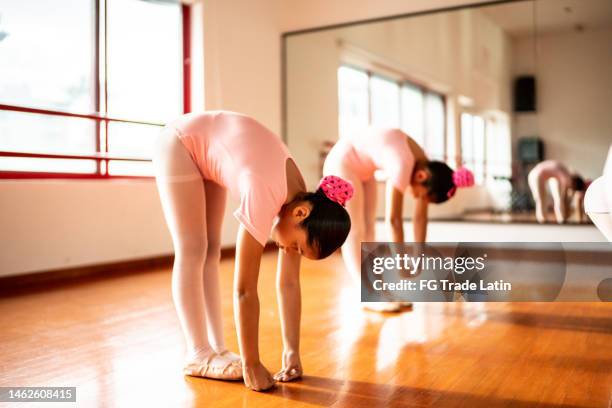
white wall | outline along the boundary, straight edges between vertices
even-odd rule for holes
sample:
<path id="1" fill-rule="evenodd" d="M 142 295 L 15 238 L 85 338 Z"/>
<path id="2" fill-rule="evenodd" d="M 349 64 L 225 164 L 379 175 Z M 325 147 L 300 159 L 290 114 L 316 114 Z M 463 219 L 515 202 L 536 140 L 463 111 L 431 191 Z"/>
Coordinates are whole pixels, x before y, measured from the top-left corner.
<path id="1" fill-rule="evenodd" d="M 159 202 L 155 198 L 155 183 L 148 181 L 59 181 L 5 181 L 0 184 L 1 205 L 0 220 L 2 231 L 0 235 L 0 274 L 5 275 L 30 271 L 46 270 L 65 266 L 101 263 L 119 259 L 142 258 L 168 253 L 171 243 L 165 224 L 160 221 L 162 216 Z"/>
<path id="2" fill-rule="evenodd" d="M 171 253 L 171 244 L 160 209 L 153 182 L 86 181 L 0 181 L 0 276 L 122 260 Z M 203 72 L 193 72 L 194 95 L 204 95 L 206 101 L 194 100 L 195 107 L 232 109 L 252 115 L 276 132 L 280 132 L 281 100 L 280 44 L 282 32 L 315 26 L 479 2 L 470 0 L 389 0 L 381 1 L 359 0 L 202 0 L 194 11 L 198 29 L 203 31 L 205 50 Z M 236 223 L 227 213 L 223 243 L 228 246 L 234 243 Z M 194 50 L 193 56 L 202 55 L 201 50 Z M 197 38 L 194 45 L 202 42 Z"/>
<path id="3" fill-rule="evenodd" d="M 559 160 L 589 179 L 601 175 L 608 147 L 612 142 L 612 76 L 610 70 L 612 66 L 612 52 L 610 46 L 612 38 L 612 29 L 600 29 L 581 32 L 561 32 L 539 35 L 537 42 L 538 49 L 536 74 L 537 86 L 537 114 L 517 114 L 515 137 L 539 135 L 544 140 L 546 158 Z M 516 74 L 530 74 L 534 72 L 533 44 L 530 39 L 519 38 L 514 41 L 514 60 L 517 64 L 514 69 Z"/>

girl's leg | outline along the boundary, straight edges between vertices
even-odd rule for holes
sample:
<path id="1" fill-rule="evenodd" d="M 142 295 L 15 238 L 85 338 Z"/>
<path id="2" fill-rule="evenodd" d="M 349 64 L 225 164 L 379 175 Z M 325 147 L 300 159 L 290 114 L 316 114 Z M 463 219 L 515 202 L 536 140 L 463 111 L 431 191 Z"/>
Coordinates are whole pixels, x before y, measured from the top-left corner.
<path id="1" fill-rule="evenodd" d="M 583 223 L 587 220 L 586 215 L 584 208 L 584 191 L 580 191 L 575 194 L 576 209 L 577 217 L 579 223 Z"/>
<path id="2" fill-rule="evenodd" d="M 204 184 L 206 199 L 206 213 L 207 239 L 208 243 L 206 260 L 205 260 L 203 273 L 204 279 L 204 297 L 206 314 L 208 326 L 208 336 L 212 347 L 215 351 L 235 360 L 240 361 L 239 356 L 226 350 L 223 332 L 222 309 L 221 292 L 219 280 L 219 265 L 221 254 L 221 249 L 222 227 L 225 209 L 227 193 L 225 188 L 210 180 L 205 180 Z"/>
<path id="3" fill-rule="evenodd" d="M 363 183 L 364 203 L 364 226 L 365 230 L 364 233 L 365 241 L 371 242 L 376 240 L 375 239 L 376 209 L 377 209 L 377 185 L 376 180 L 373 178 Z"/>
<path id="4" fill-rule="evenodd" d="M 366 242 L 371 242 L 376 240 L 375 234 L 377 199 L 378 193 L 376 180 L 373 178 L 363 183 L 364 207 L 364 237 Z M 411 302 L 364 302 L 364 307 L 369 310 L 384 312 L 395 312 L 400 311 L 401 307 L 407 307 L 412 305 Z"/>
<path id="5" fill-rule="evenodd" d="M 566 221 L 567 217 L 568 197 L 568 185 L 562 180 L 558 178 L 554 178 L 551 187 L 551 192 L 553 200 L 554 206 L 555 217 L 558 224 L 562 224 Z"/>
<path id="6" fill-rule="evenodd" d="M 352 280 L 359 289 L 361 282 L 361 243 L 365 237 L 364 200 L 364 191 L 363 182 L 349 172 L 342 172 L 339 176 L 353 183 L 354 191 L 352 199 L 347 201 L 346 208 L 351 220 L 351 229 L 341 249 L 342 256 L 346 267 Z"/>
<path id="7" fill-rule="evenodd" d="M 546 221 L 545 213 L 546 213 L 545 203 L 546 191 L 545 185 L 545 181 L 540 180 L 538 174 L 531 172 L 528 177 L 528 182 L 535 204 L 536 218 L 539 223 L 545 223 Z"/>
<path id="8" fill-rule="evenodd" d="M 206 204 L 204 187 L 199 171 L 186 150 L 181 144 L 178 138 L 170 133 L 162 133 L 158 142 L 154 158 L 157 185 L 165 218 L 172 238 L 175 255 L 172 278 L 172 293 L 177 312 L 185 337 L 189 354 L 193 354 L 210 349 L 206 331 L 206 320 L 202 287 L 203 283 L 202 270 L 206 256 L 207 241 L 206 232 Z"/>
<path id="9" fill-rule="evenodd" d="M 361 274 L 361 241 L 374 240 L 376 193 L 376 183 L 374 179 L 363 184 L 358 178 L 350 175 L 350 173 L 340 174 L 340 176 L 351 181 L 355 190 L 352 199 L 347 202 L 347 211 L 351 219 L 351 230 L 342 248 L 342 253 L 345 264 L 358 290 L 360 290 L 362 281 Z M 396 302 L 362 302 L 362 306 L 366 309 L 379 312 L 396 312 L 401 309 L 401 305 Z"/>
<path id="10" fill-rule="evenodd" d="M 207 252 L 206 217 L 206 199 L 203 181 L 195 164 L 178 138 L 170 132 L 164 130 L 158 140 L 154 155 L 157 185 L 165 218 L 172 237 L 175 254 L 172 277 L 172 293 L 179 320 L 186 339 L 189 357 L 189 362 L 185 369 L 185 374 L 222 379 L 239 379 L 241 375 L 241 368 L 213 352 L 208 341 L 203 287 L 203 270 Z"/>

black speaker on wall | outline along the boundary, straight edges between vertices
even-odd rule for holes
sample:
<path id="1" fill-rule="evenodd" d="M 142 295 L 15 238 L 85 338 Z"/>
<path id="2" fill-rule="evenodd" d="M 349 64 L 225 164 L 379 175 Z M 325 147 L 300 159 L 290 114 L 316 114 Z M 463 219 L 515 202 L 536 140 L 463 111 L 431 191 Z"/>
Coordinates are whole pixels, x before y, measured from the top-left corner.
<path id="1" fill-rule="evenodd" d="M 515 79 L 514 86 L 514 112 L 536 112 L 536 84 L 535 77 L 531 76 L 520 76 Z"/>

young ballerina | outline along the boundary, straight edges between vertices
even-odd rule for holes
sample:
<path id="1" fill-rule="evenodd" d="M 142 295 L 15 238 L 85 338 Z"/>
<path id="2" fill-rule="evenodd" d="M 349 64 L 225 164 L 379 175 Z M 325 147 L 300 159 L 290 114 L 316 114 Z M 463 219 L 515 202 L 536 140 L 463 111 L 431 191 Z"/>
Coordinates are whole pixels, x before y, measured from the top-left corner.
<path id="1" fill-rule="evenodd" d="M 405 190 L 409 187 L 414 200 L 413 221 L 415 243 L 424 243 L 426 239 L 428 216 L 428 204 L 445 202 L 454 195 L 457 187 L 466 187 L 473 184 L 473 176 L 468 170 L 462 169 L 454 172 L 443 162 L 429 160 L 421 147 L 407 135 L 398 129 L 386 129 L 368 128 L 351 136 L 341 138 L 330 151 L 324 163 L 324 174 L 336 174 L 350 181 L 354 187 L 354 198 L 346 205 L 352 221 L 351 231 L 341 250 L 345 265 L 356 284 L 361 282 L 360 249 L 361 241 L 375 241 L 375 220 L 377 189 L 374 174 L 376 170 L 383 170 L 387 177 L 386 186 L 386 203 L 385 220 L 392 242 L 404 242 L 403 221 L 402 211 Z M 402 304 L 397 302 L 363 302 L 363 306 L 370 310 L 386 312 L 400 310 Z"/>
<path id="2" fill-rule="evenodd" d="M 576 174 L 572 174 L 562 163 L 554 160 L 546 160 L 537 164 L 528 174 L 528 182 L 536 207 L 536 218 L 539 223 L 546 223 L 549 219 L 547 208 L 548 202 L 547 185 L 549 187 L 553 202 L 556 222 L 560 224 L 565 223 L 568 218 L 572 201 L 575 201 L 579 220 L 582 220 L 581 212 L 582 213 L 585 184 L 584 180 Z"/>
<path id="3" fill-rule="evenodd" d="M 612 242 L 612 144 L 610 146 L 603 172 L 603 175 L 593 181 L 588 188 L 585 195 L 585 210 L 595 225 L 604 235 L 608 241 Z"/>
<path id="4" fill-rule="evenodd" d="M 300 377 L 302 372 L 299 353 L 300 297 L 299 274 L 300 258 L 322 259 L 334 252 L 344 241 L 350 229 L 350 219 L 343 205 L 351 196 L 353 187 L 338 177 L 325 177 L 316 193 L 307 192 L 300 172 L 284 144 L 277 136 L 253 119 L 237 113 L 218 111 L 195 114 L 186 114 L 164 128 L 157 141 L 154 156 L 157 184 L 164 214 L 172 237 L 175 255 L 172 277 L 172 294 L 187 345 L 188 356 L 184 371 L 186 375 L 232 380 L 244 379 L 245 385 L 254 390 L 266 390 L 274 384 L 274 380 L 259 360 L 258 337 L 259 304 L 257 286 L 261 255 L 271 230 L 279 247 L 277 285 L 284 347 L 282 369 L 275 377 L 278 381 L 289 381 Z M 236 262 L 234 280 L 234 310 L 241 357 L 226 350 L 223 336 L 219 275 L 221 231 L 227 191 L 241 203 L 234 213 L 240 224 L 236 246 Z"/>

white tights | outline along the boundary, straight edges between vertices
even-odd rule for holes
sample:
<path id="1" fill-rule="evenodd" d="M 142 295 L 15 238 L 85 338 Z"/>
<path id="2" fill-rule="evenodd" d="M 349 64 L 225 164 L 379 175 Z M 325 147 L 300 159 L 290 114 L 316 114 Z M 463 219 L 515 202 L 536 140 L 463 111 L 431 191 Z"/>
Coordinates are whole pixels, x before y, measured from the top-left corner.
<path id="1" fill-rule="evenodd" d="M 352 199 L 347 201 L 346 209 L 351 219 L 351 229 L 341 249 L 343 260 L 356 289 L 361 290 L 361 243 L 375 241 L 375 231 L 377 196 L 377 185 L 374 178 L 363 182 L 351 171 L 341 166 L 334 167 L 333 173 L 351 182 L 355 190 Z M 381 312 L 395 312 L 400 310 L 401 306 L 399 302 L 360 302 L 365 309 Z"/>
<path id="2" fill-rule="evenodd" d="M 214 351 L 221 353 L 226 350 L 223 333 L 221 297 L 219 279 L 219 269 L 221 237 L 221 230 L 226 200 L 226 189 L 211 181 L 204 180 L 187 150 L 171 129 L 163 129 L 157 141 L 153 161 L 156 174 L 156 180 L 164 215 L 172 238 L 175 254 L 172 277 L 172 294 L 176 309 L 187 344 L 189 355 L 196 356 Z"/>
<path id="3" fill-rule="evenodd" d="M 351 219 L 351 229 L 347 238 L 341 249 L 342 254 L 345 265 L 353 281 L 359 289 L 361 286 L 361 242 L 368 242 L 375 241 L 375 223 L 376 201 L 377 197 L 376 190 L 376 181 L 373 179 L 363 182 L 349 172 L 343 172 L 339 175 L 353 184 L 354 190 L 353 198 L 347 202 L 346 207 L 348 213 Z"/>
<path id="4" fill-rule="evenodd" d="M 528 180 L 529 184 L 536 207 L 536 218 L 539 223 L 544 223 L 548 220 L 547 211 L 548 198 L 546 186 L 548 183 L 553 201 L 556 221 L 560 224 L 564 223 L 568 217 L 569 209 L 569 198 L 568 193 L 569 187 L 562 178 L 541 178 L 537 173 L 530 173 Z"/>

